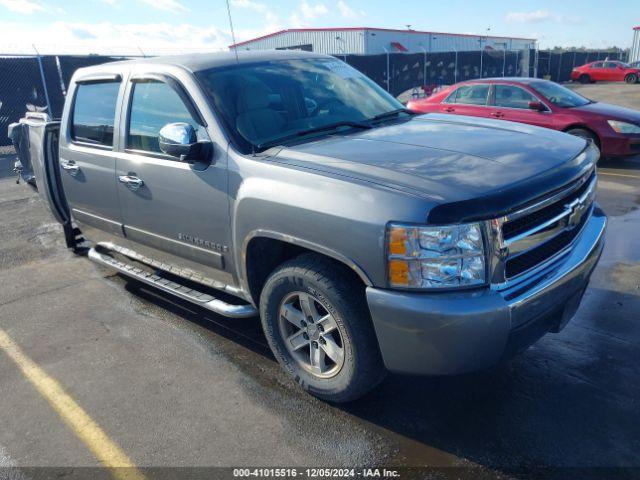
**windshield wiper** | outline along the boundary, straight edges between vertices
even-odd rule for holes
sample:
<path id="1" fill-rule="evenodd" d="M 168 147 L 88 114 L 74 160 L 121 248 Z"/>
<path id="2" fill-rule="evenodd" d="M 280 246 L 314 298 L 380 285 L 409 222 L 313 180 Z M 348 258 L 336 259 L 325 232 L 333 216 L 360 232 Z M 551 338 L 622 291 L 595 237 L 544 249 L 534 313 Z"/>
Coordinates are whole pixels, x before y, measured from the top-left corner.
<path id="1" fill-rule="evenodd" d="M 333 130 L 343 126 L 357 128 L 366 129 L 370 129 L 373 127 L 366 123 L 354 121 L 340 121 L 331 123 L 303 130 L 296 133 L 297 136 L 304 136 L 313 133 L 331 130 Z"/>
<path id="2" fill-rule="evenodd" d="M 270 147 L 282 145 L 286 142 L 299 139 L 299 137 L 305 136 L 314 133 L 333 130 L 343 126 L 355 128 L 368 129 L 372 128 L 370 124 L 353 121 L 340 121 L 320 126 L 299 131 L 293 134 L 286 135 L 273 140 L 271 140 L 255 145 L 255 151 L 261 151 Z"/>
<path id="3" fill-rule="evenodd" d="M 387 118 L 389 118 L 394 116 L 398 116 L 401 113 L 405 113 L 411 115 L 415 114 L 414 113 L 414 112 L 406 108 L 401 108 L 383 113 L 376 115 L 369 120 L 374 121 Z"/>

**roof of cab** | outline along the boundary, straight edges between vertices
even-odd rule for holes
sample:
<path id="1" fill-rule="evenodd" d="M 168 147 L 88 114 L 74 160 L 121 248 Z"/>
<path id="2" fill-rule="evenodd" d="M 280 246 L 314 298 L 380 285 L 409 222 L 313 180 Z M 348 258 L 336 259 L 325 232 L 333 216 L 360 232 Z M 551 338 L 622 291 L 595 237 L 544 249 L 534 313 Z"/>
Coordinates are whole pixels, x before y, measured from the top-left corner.
<path id="1" fill-rule="evenodd" d="M 146 64 L 178 66 L 193 72 L 212 68 L 228 66 L 236 64 L 244 64 L 265 61 L 284 60 L 314 58 L 335 58 L 330 56 L 316 53 L 297 50 L 264 50 L 260 51 L 237 51 L 237 58 L 235 52 L 221 52 L 152 57 L 140 59 L 136 59 L 109 63 L 102 65 L 135 64 L 142 63 Z M 93 69 L 97 67 L 89 67 L 89 69 Z"/>

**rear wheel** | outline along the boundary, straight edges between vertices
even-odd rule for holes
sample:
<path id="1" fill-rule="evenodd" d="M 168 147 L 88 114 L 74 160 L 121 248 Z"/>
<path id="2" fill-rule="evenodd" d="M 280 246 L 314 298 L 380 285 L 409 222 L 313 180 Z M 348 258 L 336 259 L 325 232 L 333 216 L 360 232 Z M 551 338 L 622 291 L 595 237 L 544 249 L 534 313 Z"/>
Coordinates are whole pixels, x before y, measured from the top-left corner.
<path id="1" fill-rule="evenodd" d="M 579 81 L 581 84 L 585 84 L 590 83 L 591 80 L 588 74 L 583 74 L 579 76 Z"/>
<path id="2" fill-rule="evenodd" d="M 260 306 L 261 319 L 266 338 L 277 360 L 289 375 L 303 388 L 319 398 L 334 402 L 344 402 L 356 399 L 375 387 L 384 378 L 385 372 L 374 330 L 370 319 L 362 286 L 355 281 L 345 267 L 321 256 L 310 254 L 305 254 L 282 265 L 269 277 L 261 293 Z"/>
<path id="3" fill-rule="evenodd" d="M 637 83 L 638 79 L 638 76 L 635 74 L 628 74 L 625 78 L 625 82 L 629 84 L 632 84 Z"/>

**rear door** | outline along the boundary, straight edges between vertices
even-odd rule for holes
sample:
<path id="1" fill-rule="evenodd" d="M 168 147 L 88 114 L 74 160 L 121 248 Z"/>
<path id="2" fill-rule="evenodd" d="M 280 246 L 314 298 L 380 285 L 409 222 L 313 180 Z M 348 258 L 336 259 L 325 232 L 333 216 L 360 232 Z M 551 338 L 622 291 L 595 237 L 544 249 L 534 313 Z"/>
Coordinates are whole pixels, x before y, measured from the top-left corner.
<path id="1" fill-rule="evenodd" d="M 503 84 L 494 84 L 494 90 L 491 111 L 491 116 L 495 118 L 534 125 L 544 127 L 551 128 L 553 125 L 550 108 L 545 111 L 533 110 L 529 108 L 529 102 L 539 102 L 544 104 L 541 100 L 528 91 L 518 86 Z"/>
<path id="2" fill-rule="evenodd" d="M 443 113 L 452 113 L 462 115 L 478 116 L 483 117 L 488 117 L 490 112 L 487 104 L 489 96 L 490 84 L 477 83 L 473 84 L 461 85 L 450 94 L 440 105 L 440 111 Z"/>
<path id="3" fill-rule="evenodd" d="M 71 106 L 66 108 L 62 124 L 59 160 L 63 187 L 72 215 L 81 228 L 93 227 L 122 237 L 122 226 L 115 182 L 115 150 L 117 138 L 114 134 L 115 119 L 119 115 L 122 96 L 124 91 L 121 74 L 107 74 L 78 79 L 68 94 L 72 100 Z"/>
<path id="4" fill-rule="evenodd" d="M 208 267 L 215 270 L 225 270 L 224 256 L 230 243 L 229 210 L 227 190 L 226 152 L 215 149 L 211 162 L 190 164 L 160 152 L 158 135 L 161 128 L 169 123 L 185 122 L 191 124 L 197 131 L 199 140 L 208 140 L 209 136 L 205 123 L 190 92 L 177 79 L 161 74 L 143 74 L 131 77 L 126 94 L 128 108 L 123 112 L 121 132 L 123 136 L 122 151 L 118 153 L 116 182 L 126 237 L 138 245 L 132 247 L 154 258 L 176 264 L 173 256 L 192 261 L 192 265 L 179 261 L 180 265 L 196 266 L 195 270 L 209 275 Z M 139 249 L 145 246 L 152 250 Z"/>
<path id="5" fill-rule="evenodd" d="M 587 72 L 593 81 L 601 81 L 606 80 L 607 73 L 604 68 L 604 62 L 596 62 L 591 64 Z"/>

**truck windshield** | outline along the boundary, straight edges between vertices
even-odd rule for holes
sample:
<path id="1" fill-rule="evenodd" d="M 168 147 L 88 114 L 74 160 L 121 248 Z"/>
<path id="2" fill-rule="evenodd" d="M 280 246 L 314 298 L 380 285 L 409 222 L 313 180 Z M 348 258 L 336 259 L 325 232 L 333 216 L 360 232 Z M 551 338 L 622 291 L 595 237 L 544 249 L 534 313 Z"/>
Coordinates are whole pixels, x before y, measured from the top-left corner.
<path id="1" fill-rule="evenodd" d="M 583 106 L 593 102 L 585 97 L 565 87 L 553 82 L 547 81 L 542 82 L 537 82 L 531 85 L 536 90 L 545 97 L 552 103 L 557 106 L 567 108 Z"/>
<path id="2" fill-rule="evenodd" d="M 208 92 L 215 109 L 238 148 L 245 153 L 263 150 L 273 145 L 312 138 L 341 131 L 360 130 L 364 122 L 397 116 L 404 112 L 403 105 L 364 75 L 341 61 L 330 58 L 281 60 L 229 66 L 200 71 L 196 74 Z"/>

